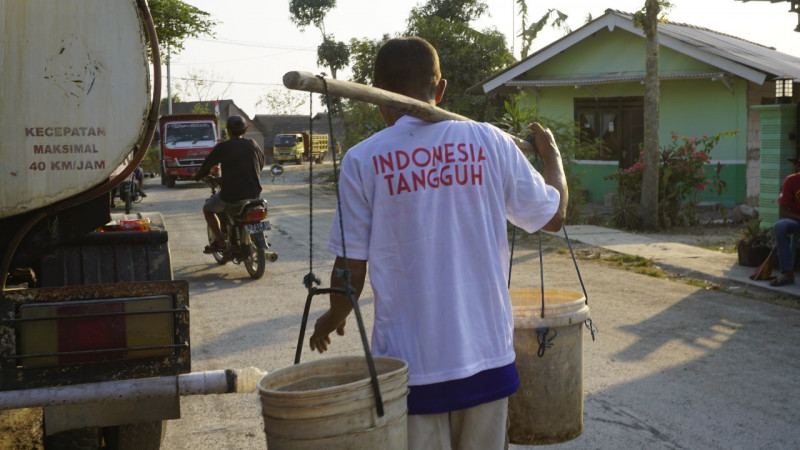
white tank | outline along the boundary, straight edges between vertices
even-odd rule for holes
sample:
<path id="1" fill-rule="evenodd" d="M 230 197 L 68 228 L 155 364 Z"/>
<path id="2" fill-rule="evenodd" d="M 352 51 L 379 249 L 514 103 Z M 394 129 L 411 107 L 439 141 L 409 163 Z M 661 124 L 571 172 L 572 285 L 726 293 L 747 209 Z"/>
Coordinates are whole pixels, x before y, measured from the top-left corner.
<path id="1" fill-rule="evenodd" d="M 87 190 L 105 181 L 130 153 L 143 133 L 151 100 L 150 66 L 148 60 L 146 35 L 135 0 L 0 0 L 0 21 L 3 37 L 0 41 L 0 211 L 0 218 L 15 215 L 51 204 Z"/>

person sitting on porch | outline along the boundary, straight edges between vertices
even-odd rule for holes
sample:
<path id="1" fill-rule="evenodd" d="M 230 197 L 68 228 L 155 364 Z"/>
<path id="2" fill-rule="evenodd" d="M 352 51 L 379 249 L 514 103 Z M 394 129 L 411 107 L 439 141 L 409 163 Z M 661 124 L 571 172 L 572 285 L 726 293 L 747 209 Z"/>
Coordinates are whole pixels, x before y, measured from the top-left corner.
<path id="1" fill-rule="evenodd" d="M 779 277 L 771 282 L 771 286 L 783 286 L 795 283 L 794 264 L 794 252 L 791 246 L 792 236 L 800 233 L 800 161 L 796 157 L 787 159 L 794 164 L 795 172 L 785 178 L 777 201 L 779 206 L 779 219 L 774 225 L 774 230 L 779 266 L 781 273 Z"/>

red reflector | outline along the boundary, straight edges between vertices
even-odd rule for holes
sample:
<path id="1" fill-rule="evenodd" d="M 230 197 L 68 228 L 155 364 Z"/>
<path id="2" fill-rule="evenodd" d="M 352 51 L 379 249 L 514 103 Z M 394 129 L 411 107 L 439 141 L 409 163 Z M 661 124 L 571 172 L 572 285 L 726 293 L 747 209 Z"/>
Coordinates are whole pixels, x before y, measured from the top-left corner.
<path id="1" fill-rule="evenodd" d="M 171 355 L 174 335 L 174 328 L 171 297 L 166 295 L 120 298 L 69 302 L 25 304 L 20 307 L 20 317 L 23 321 L 20 326 L 18 341 L 20 348 L 19 355 L 25 356 L 21 364 L 26 368 L 43 367 L 94 361 L 144 358 Z"/>
<path id="2" fill-rule="evenodd" d="M 56 309 L 57 316 L 62 316 L 58 323 L 57 329 L 58 351 L 63 352 L 110 349 L 123 349 L 126 345 L 126 324 L 124 316 L 83 317 L 67 318 L 69 316 L 104 313 L 122 313 L 126 310 L 123 303 L 109 303 L 96 305 L 79 305 L 61 306 Z M 90 354 L 60 355 L 59 363 L 65 364 L 96 360 L 117 359 L 124 357 L 124 351 L 114 351 Z"/>
<path id="3" fill-rule="evenodd" d="M 260 209 L 254 209 L 249 211 L 244 218 L 244 222 L 249 223 L 259 222 L 267 219 L 267 211 L 259 208 Z"/>

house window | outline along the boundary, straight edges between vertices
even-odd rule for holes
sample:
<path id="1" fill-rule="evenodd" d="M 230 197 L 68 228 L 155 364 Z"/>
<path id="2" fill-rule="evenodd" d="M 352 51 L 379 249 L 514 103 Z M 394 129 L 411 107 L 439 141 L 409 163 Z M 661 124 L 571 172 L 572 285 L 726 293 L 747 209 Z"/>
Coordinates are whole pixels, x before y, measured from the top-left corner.
<path id="1" fill-rule="evenodd" d="M 580 128 L 580 138 L 582 142 L 591 143 L 596 141 L 600 144 L 592 159 L 619 162 L 620 168 L 630 167 L 638 160 L 643 137 L 643 97 L 618 97 L 614 98 L 574 98 L 575 121 Z"/>

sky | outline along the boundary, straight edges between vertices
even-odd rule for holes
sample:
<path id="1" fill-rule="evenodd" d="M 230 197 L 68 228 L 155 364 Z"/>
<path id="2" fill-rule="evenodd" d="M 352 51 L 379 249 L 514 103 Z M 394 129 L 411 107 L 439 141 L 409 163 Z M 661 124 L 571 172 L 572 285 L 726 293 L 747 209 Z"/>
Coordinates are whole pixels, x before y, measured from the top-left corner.
<path id="1" fill-rule="evenodd" d="M 169 71 L 173 94 L 178 91 L 182 99 L 188 101 L 223 99 L 231 99 L 251 117 L 272 112 L 267 107 L 256 105 L 270 90 L 283 90 L 282 77 L 288 71 L 305 71 L 317 74 L 328 71 L 316 65 L 316 49 L 322 40 L 320 31 L 313 26 L 301 31 L 290 21 L 289 0 L 182 0 L 211 14 L 211 18 L 219 23 L 214 28 L 215 36 L 186 40 L 184 51 L 172 57 Z M 790 2 L 719 0 L 670 0 L 674 7 L 666 13 L 669 20 L 706 28 L 775 48 L 781 52 L 800 57 L 800 32 L 793 31 L 798 24 L 798 14 L 789 12 Z M 395 35 L 404 31 L 411 8 L 422 4 L 424 0 L 338 0 L 336 8 L 326 16 L 325 31 L 339 41 L 349 42 L 353 38 L 377 40 L 385 34 Z M 556 8 L 568 15 L 567 24 L 573 31 L 584 25 L 587 17 L 598 18 L 609 8 L 625 12 L 635 12 L 643 7 L 645 0 L 528 0 L 528 22 L 538 20 L 549 8 Z M 509 47 L 518 59 L 520 50 L 519 32 L 520 24 L 516 0 L 486 0 L 490 12 L 474 24 L 477 29 L 494 28 L 505 34 Z M 548 28 L 534 41 L 531 53 L 563 37 L 564 31 Z M 210 83 L 200 91 L 184 79 L 196 75 Z M 167 96 L 167 66 L 162 68 L 162 98 Z M 338 79 L 347 80 L 351 74 L 347 68 L 336 74 Z M 306 105 L 300 113 L 308 114 Z M 210 97 L 200 100 L 199 95 Z"/>

